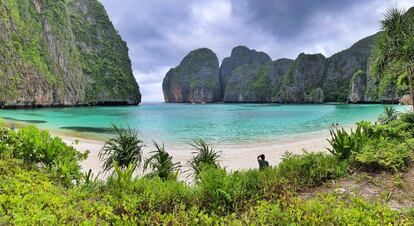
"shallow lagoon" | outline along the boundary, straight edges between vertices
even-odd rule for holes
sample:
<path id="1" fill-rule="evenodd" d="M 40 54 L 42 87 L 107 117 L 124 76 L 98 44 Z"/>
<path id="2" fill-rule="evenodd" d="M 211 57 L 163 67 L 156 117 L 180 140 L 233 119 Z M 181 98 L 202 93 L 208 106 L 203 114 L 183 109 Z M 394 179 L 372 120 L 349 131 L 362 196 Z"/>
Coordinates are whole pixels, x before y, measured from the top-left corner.
<path id="1" fill-rule="evenodd" d="M 201 105 L 189 104 L 172 104 L 154 103 L 125 107 L 89 107 L 10 110 L 0 110 L 0 116 L 11 121 L 31 123 L 41 128 L 64 132 L 68 132 L 93 135 L 97 137 L 107 136 L 112 123 L 122 127 L 130 127 L 135 129 L 147 140 L 154 140 L 180 144 L 187 143 L 192 139 L 201 137 L 213 143 L 236 143 L 254 141 L 268 141 L 300 134 L 314 133 L 328 129 L 333 122 L 348 127 L 358 121 L 365 120 L 375 121 L 383 110 L 383 105 L 377 104 L 358 104 L 354 105 L 338 104 L 304 105 L 249 104 L 205 104 Z M 398 111 L 407 111 L 409 106 L 395 106 Z"/>

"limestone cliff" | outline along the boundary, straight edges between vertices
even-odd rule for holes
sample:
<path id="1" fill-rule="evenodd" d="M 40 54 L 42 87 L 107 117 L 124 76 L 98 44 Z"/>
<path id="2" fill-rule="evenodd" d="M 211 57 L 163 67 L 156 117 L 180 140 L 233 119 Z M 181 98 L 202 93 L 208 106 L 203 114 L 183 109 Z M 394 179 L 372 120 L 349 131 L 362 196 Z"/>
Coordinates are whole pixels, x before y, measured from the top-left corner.
<path id="1" fill-rule="evenodd" d="M 192 103 L 215 102 L 220 101 L 220 97 L 219 68 L 219 62 L 215 53 L 206 48 L 203 48 L 192 51 L 187 55 L 184 58 L 178 66 L 169 70 L 163 81 L 163 88 L 164 98 L 166 102 L 179 103 Z"/>
<path id="2" fill-rule="evenodd" d="M 273 101 L 281 103 L 293 103 L 318 102 L 323 102 L 324 99 L 321 100 L 324 96 L 322 89 L 325 77 L 325 73 L 327 62 L 326 58 L 321 54 L 314 54 L 310 55 L 301 53 L 298 57 L 291 65 L 279 84 L 275 89 L 273 99 Z M 311 98 L 311 96 L 315 96 L 315 98 Z"/>
<path id="3" fill-rule="evenodd" d="M 272 66 L 272 59 L 265 53 L 249 49 L 243 46 L 238 46 L 233 49 L 230 57 L 225 58 L 222 63 L 220 69 L 220 74 L 222 93 L 222 98 L 224 102 L 270 102 L 271 87 L 270 84 L 269 72 Z"/>
<path id="4" fill-rule="evenodd" d="M 54 1 L 46 0 L 0 0 L 0 84 L 2 88 L 0 92 L 0 107 L 32 107 L 65 106 L 111 104 L 139 104 L 141 97 L 138 85 L 133 76 L 127 46 L 116 31 L 108 17 L 103 6 L 96 0 L 58 0 Z"/>

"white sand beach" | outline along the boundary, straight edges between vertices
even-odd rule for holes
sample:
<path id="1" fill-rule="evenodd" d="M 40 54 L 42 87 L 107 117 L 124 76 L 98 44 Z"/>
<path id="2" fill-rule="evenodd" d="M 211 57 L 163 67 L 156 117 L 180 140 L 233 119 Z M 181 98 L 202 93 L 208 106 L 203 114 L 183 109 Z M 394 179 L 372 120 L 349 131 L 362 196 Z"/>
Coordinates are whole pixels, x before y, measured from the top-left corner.
<path id="1" fill-rule="evenodd" d="M 257 155 L 264 154 L 271 165 L 277 165 L 281 160 L 283 155 L 286 151 L 296 154 L 303 153 L 303 149 L 309 152 L 318 151 L 326 151 L 325 147 L 329 146 L 326 139 L 330 136 L 328 131 L 322 131 L 318 133 L 303 135 L 298 135 L 286 138 L 281 138 L 271 142 L 255 142 L 240 144 L 232 144 L 214 145 L 214 147 L 217 151 L 221 151 L 221 165 L 230 171 L 258 168 Z M 91 169 L 96 176 L 101 170 L 101 163 L 99 160 L 98 155 L 99 151 L 105 142 L 101 141 L 83 138 L 77 138 L 59 134 L 59 136 L 68 144 L 72 145 L 80 151 L 90 150 L 89 157 L 82 164 L 83 169 L 87 171 Z M 166 144 L 166 149 L 173 157 L 173 161 L 180 162 L 183 166 L 192 156 L 192 150 L 190 145 L 185 146 L 181 145 L 170 145 Z M 148 152 L 155 150 L 150 143 L 144 148 L 144 157 L 148 156 Z M 78 144 L 75 144 L 75 140 L 79 140 Z M 100 177 L 105 177 L 102 173 Z"/>

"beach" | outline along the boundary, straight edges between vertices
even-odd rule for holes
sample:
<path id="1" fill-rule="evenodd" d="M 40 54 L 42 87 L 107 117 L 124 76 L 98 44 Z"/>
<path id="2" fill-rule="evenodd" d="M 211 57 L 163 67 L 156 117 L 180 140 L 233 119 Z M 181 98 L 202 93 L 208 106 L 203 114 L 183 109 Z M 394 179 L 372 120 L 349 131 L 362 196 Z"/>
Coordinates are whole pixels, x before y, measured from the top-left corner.
<path id="1" fill-rule="evenodd" d="M 273 141 L 253 141 L 244 143 L 228 144 L 218 144 L 213 146 L 216 150 L 221 152 L 220 164 L 229 171 L 244 170 L 258 168 L 257 156 L 264 153 L 266 160 L 273 166 L 278 164 L 282 159 L 283 155 L 287 152 L 295 154 L 302 154 L 304 150 L 308 152 L 325 152 L 328 145 L 327 139 L 330 131 L 326 130 L 315 133 L 298 135 L 289 137 L 276 139 Z M 76 137 L 58 134 L 53 134 L 60 137 L 64 142 L 73 146 L 80 151 L 90 151 L 88 158 L 82 162 L 82 167 L 85 172 L 91 169 L 96 176 L 101 170 L 101 163 L 98 156 L 99 151 L 104 144 L 104 141 Z M 165 144 L 166 149 L 173 158 L 173 162 L 180 162 L 184 167 L 187 161 L 191 159 L 194 151 L 190 145 L 177 145 Z M 144 152 L 144 158 L 148 158 L 148 153 L 154 150 L 152 144 L 145 143 Z M 103 173 L 98 174 L 100 178 L 104 178 L 108 175 Z"/>

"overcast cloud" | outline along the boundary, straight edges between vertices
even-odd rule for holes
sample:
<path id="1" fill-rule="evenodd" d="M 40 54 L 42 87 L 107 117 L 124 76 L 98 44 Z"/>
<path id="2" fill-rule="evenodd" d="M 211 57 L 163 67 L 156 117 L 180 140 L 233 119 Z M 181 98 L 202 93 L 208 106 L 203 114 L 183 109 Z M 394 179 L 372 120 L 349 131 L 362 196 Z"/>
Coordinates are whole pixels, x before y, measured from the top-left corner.
<path id="1" fill-rule="evenodd" d="M 283 0 L 109 0 L 101 0 L 105 7 L 113 23 L 123 38 L 128 43 L 130 57 L 132 61 L 134 74 L 140 86 L 143 97 L 143 102 L 163 101 L 161 85 L 162 80 L 169 68 L 175 67 L 188 52 L 194 49 L 204 47 L 212 49 L 218 56 L 220 61 L 225 57 L 229 56 L 232 48 L 239 45 L 244 45 L 254 49 L 266 52 L 274 59 L 283 57 L 294 58 L 301 52 L 310 53 L 320 53 L 329 56 L 348 47 L 366 36 L 376 33 L 379 29 L 379 22 L 382 18 L 384 12 L 391 7 L 398 7 L 407 9 L 414 5 L 414 0 Z"/>

